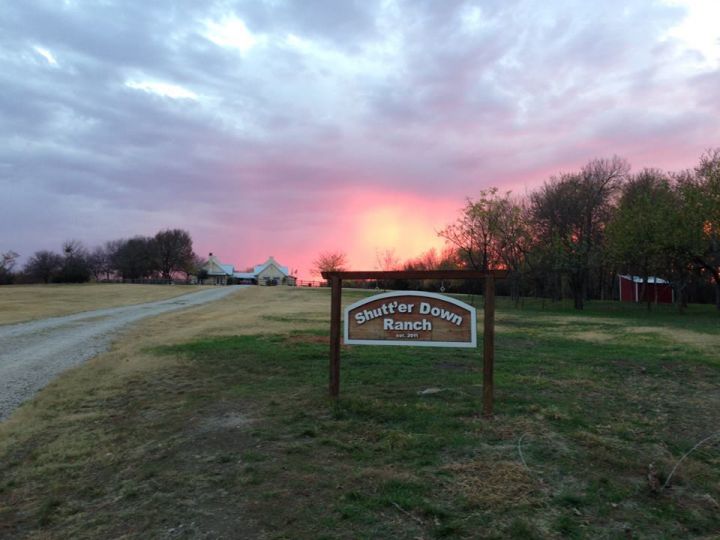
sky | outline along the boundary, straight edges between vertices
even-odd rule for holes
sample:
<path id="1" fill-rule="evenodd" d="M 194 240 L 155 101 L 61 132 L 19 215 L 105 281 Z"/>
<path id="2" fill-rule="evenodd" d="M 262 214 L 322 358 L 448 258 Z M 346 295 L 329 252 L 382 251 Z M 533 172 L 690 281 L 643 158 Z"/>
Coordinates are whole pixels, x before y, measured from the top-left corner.
<path id="1" fill-rule="evenodd" d="M 199 255 L 211 252 L 240 270 L 273 256 L 308 280 L 313 259 L 323 251 L 344 251 L 352 269 L 377 269 L 377 254 L 391 249 L 403 260 L 444 245 L 437 232 L 456 219 L 466 199 L 493 185 L 523 196 L 553 175 L 577 169 L 591 159 L 619 155 L 629 160 L 635 171 L 651 166 L 674 171 L 693 167 L 704 150 L 720 146 L 720 4 L 715 0 L 559 1 L 449 0 L 0 0 L 0 251 L 15 250 L 25 260 L 37 249 L 59 250 L 64 240 L 77 239 L 91 247 L 109 240 L 178 227 L 190 231 Z"/>

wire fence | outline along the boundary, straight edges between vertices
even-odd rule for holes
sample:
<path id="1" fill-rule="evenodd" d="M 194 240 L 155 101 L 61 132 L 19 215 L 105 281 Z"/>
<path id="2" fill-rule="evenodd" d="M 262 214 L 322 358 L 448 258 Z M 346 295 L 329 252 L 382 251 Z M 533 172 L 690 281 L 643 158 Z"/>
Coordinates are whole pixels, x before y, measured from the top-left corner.
<path id="1" fill-rule="evenodd" d="M 327 287 L 328 283 L 323 280 L 296 280 L 296 286 L 301 287 Z"/>
<path id="2" fill-rule="evenodd" d="M 108 279 L 100 279 L 95 282 L 105 284 L 139 284 L 162 285 L 195 285 L 198 283 L 191 280 L 179 279 L 169 279 L 171 280 L 157 278 L 141 279 L 131 279 L 112 278 Z"/>

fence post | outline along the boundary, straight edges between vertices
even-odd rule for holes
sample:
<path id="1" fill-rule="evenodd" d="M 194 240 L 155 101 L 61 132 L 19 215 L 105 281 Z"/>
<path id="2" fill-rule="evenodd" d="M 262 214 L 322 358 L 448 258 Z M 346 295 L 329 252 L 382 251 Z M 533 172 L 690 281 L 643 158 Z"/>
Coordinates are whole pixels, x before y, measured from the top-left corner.
<path id="1" fill-rule="evenodd" d="M 494 373 L 494 331 L 495 301 L 495 282 L 493 274 L 488 274 L 485 280 L 484 323 L 483 354 L 483 416 L 490 417 L 493 415 Z"/>
<path id="2" fill-rule="evenodd" d="M 342 281 L 339 276 L 331 276 L 331 311 L 330 320 L 331 324 L 330 333 L 330 382 L 329 389 L 330 397 L 335 400 L 339 397 L 340 375 L 340 340 L 341 318 L 341 301 Z"/>

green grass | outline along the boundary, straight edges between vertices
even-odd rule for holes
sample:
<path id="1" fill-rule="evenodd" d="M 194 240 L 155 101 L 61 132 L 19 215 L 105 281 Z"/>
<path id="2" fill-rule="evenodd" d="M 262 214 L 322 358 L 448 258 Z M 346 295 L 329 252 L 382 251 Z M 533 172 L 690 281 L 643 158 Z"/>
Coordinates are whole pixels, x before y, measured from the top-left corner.
<path id="1" fill-rule="evenodd" d="M 698 449 L 677 469 L 670 489 L 651 490 L 647 468 L 653 463 L 661 484 L 680 456 L 705 436 L 720 430 L 720 358 L 711 347 L 682 344 L 659 333 L 634 333 L 629 328 L 661 325 L 715 339 L 720 335 L 720 318 L 713 311 L 695 307 L 682 315 L 666 310 L 595 304 L 581 315 L 563 306 L 528 302 L 517 311 L 500 301 L 498 320 L 495 419 L 482 419 L 482 350 L 375 347 L 343 347 L 340 402 L 327 400 L 327 330 L 320 325 L 317 330 L 289 334 L 216 338 L 152 351 L 182 359 L 175 369 L 124 382 L 112 399 L 95 400 L 92 395 L 71 396 L 54 415 L 54 429 L 17 442 L 0 460 L 0 525 L 0 535 L 48 537 L 251 537 L 299 539 L 334 538 L 710 538 L 720 532 L 720 449 L 717 439 Z M 93 414 L 86 423 L 63 420 L 69 410 Z M 594 341 L 578 339 L 577 332 L 597 332 L 606 337 Z"/>

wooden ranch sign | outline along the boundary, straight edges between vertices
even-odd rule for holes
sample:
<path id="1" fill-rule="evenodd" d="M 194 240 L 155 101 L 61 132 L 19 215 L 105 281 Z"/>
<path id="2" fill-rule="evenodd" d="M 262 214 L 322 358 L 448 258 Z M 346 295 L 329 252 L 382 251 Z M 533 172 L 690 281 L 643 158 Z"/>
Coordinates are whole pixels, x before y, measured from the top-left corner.
<path id="1" fill-rule="evenodd" d="M 430 293 L 412 292 L 393 292 L 374 296 L 351 305 L 345 311 L 345 342 L 349 344 L 406 345 L 459 347 L 475 347 L 477 343 L 476 328 L 476 313 L 473 307 L 449 297 Z M 505 270 L 480 271 L 466 270 L 338 271 L 321 272 L 331 287 L 330 333 L 329 393 L 332 399 L 338 399 L 340 386 L 340 359 L 342 326 L 341 319 L 342 280 L 423 280 L 427 279 L 444 280 L 485 280 L 483 359 L 483 415 L 490 418 L 493 413 L 495 279 L 505 279 L 507 274 Z"/>
<path id="2" fill-rule="evenodd" d="M 346 308 L 344 320 L 344 342 L 349 345 L 388 345 L 450 347 L 473 348 L 477 346 L 477 324 L 475 308 L 465 303 L 450 297 L 434 293 L 418 292 L 389 292 L 358 301 Z"/>

